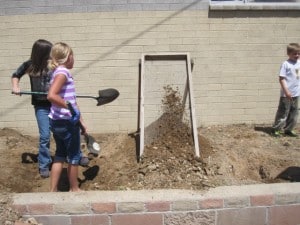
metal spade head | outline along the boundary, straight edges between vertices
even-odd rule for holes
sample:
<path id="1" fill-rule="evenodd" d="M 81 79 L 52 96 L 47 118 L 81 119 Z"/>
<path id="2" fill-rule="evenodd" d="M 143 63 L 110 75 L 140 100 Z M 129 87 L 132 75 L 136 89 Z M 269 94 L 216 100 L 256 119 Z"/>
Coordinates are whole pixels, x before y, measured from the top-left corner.
<path id="1" fill-rule="evenodd" d="M 97 106 L 103 105 L 111 102 L 115 100 L 119 95 L 119 91 L 115 89 L 111 88 L 107 88 L 109 89 L 99 90 L 99 97 L 95 98 L 97 99 Z"/>

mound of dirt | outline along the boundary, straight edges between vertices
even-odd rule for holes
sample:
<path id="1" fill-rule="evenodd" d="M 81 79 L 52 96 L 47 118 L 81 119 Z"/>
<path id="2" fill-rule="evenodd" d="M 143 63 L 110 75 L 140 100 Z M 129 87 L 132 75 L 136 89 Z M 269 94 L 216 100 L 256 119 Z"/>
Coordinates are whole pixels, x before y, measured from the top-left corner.
<path id="1" fill-rule="evenodd" d="M 241 124 L 237 125 L 202 127 L 198 129 L 201 158 L 196 158 L 190 143 L 181 144 L 177 148 L 175 142 L 163 145 L 158 142 L 154 142 L 145 148 L 144 154 L 140 162 L 137 163 L 135 139 L 128 134 L 92 134 L 101 145 L 101 154 L 97 157 L 92 157 L 89 167 L 80 167 L 79 179 L 82 190 L 125 190 L 177 188 L 201 190 L 222 185 L 236 185 L 262 183 L 300 181 L 300 138 L 286 137 L 274 138 L 269 133 L 269 127 L 262 125 L 258 126 Z M 38 172 L 37 154 L 38 138 L 24 135 L 15 130 L 5 128 L 0 130 L 0 151 L 2 156 L 0 160 L 0 186 L 1 190 L 0 221 L 13 221 L 19 216 L 9 208 L 9 193 L 20 192 L 44 192 L 49 191 L 49 179 L 41 179 Z M 61 178 L 59 191 L 68 191 L 68 183 L 65 170 Z M 55 144 L 52 140 L 51 149 L 53 155 Z M 88 153 L 85 147 L 83 152 Z"/>
<path id="2" fill-rule="evenodd" d="M 242 124 L 238 125 L 203 127 L 198 129 L 201 158 L 196 158 L 190 143 L 181 144 L 176 147 L 176 142 L 159 143 L 154 141 L 151 145 L 146 146 L 143 157 L 137 162 L 135 139 L 125 134 L 92 134 L 101 143 L 101 154 L 97 157 L 92 157 L 89 167 L 80 167 L 79 179 L 82 190 L 125 190 L 178 188 L 202 190 L 206 188 L 222 185 L 234 185 L 260 183 L 280 182 L 299 181 L 300 157 L 300 138 L 286 137 L 275 138 L 265 132 L 269 127 Z M 14 130 L 5 128 L 0 130 L 0 149 L 2 157 L 0 159 L 0 187 L 3 192 L 41 192 L 49 190 L 49 179 L 41 179 L 38 172 L 37 153 L 38 137 L 25 136 Z M 62 176 L 60 190 L 67 191 L 68 187 L 66 176 Z M 55 144 L 52 140 L 51 149 L 53 155 Z M 84 153 L 88 153 L 85 148 Z"/>
<path id="3" fill-rule="evenodd" d="M 92 156 L 88 151 L 85 144 L 82 145 L 84 154 L 89 155 L 91 160 L 88 167 L 80 167 L 78 179 L 82 190 L 128 190 L 151 189 L 168 189 L 172 188 L 201 190 L 222 185 L 237 185 L 263 183 L 300 181 L 300 138 L 284 136 L 280 137 L 272 137 L 269 126 L 263 125 L 248 125 L 244 124 L 220 126 L 198 127 L 198 137 L 200 149 L 200 158 L 195 157 L 193 139 L 189 123 L 183 119 L 184 112 L 180 97 L 172 89 L 166 88 L 166 97 L 163 101 L 164 113 L 159 119 L 145 128 L 145 147 L 143 156 L 138 160 L 136 136 L 129 134 L 112 133 L 108 134 L 91 134 L 101 145 L 101 152 L 99 156 Z M 25 135 L 13 129 L 3 128 L 0 132 L 0 186 L 2 192 L 3 206 L 8 204 L 7 194 L 25 192 L 44 192 L 49 191 L 49 179 L 43 179 L 39 176 L 37 159 L 38 137 Z M 69 187 L 65 168 L 59 184 L 59 191 L 68 191 Z M 51 154 L 54 155 L 55 142 L 51 139 Z M 1 205 L 1 216 L 9 211 Z M 17 217 L 12 212 L 12 217 Z M 296 131 L 300 131 L 298 126 Z"/>
<path id="4" fill-rule="evenodd" d="M 300 155 L 300 139 L 286 136 L 278 138 L 271 136 L 270 127 L 241 124 L 237 125 L 202 127 L 198 128 L 198 136 L 201 158 L 195 158 L 193 136 L 191 130 L 191 122 L 185 119 L 185 107 L 178 91 L 168 86 L 165 89 L 165 96 L 162 100 L 163 112 L 160 118 L 145 128 L 145 146 L 143 156 L 139 159 L 137 149 L 138 143 L 134 135 L 120 134 L 93 134 L 94 138 L 101 144 L 101 152 L 99 156 L 95 157 L 88 153 L 86 146 L 82 141 L 83 154 L 89 155 L 91 160 L 89 167 L 80 167 L 79 178 L 81 189 L 86 190 L 166 189 L 171 188 L 194 189 L 200 190 L 221 185 L 227 185 L 248 184 L 270 182 L 281 182 L 286 180 L 297 181 L 299 177 Z M 0 152 L 3 157 L 0 158 L 0 189 L 6 192 L 43 192 L 49 190 L 49 179 L 41 179 L 38 173 L 37 152 L 38 138 L 24 135 L 15 130 L 5 128 L 0 130 Z M 66 168 L 62 174 L 59 191 L 69 191 Z M 55 143 L 51 140 L 51 152 L 53 156 Z"/>

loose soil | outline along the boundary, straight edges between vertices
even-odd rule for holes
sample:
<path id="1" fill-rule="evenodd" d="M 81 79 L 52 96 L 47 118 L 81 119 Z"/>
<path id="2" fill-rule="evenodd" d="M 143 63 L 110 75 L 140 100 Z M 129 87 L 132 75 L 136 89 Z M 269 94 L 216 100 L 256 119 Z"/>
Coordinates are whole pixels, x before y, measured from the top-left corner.
<path id="1" fill-rule="evenodd" d="M 189 143 L 174 143 L 179 147 L 177 148 L 171 143 L 166 147 L 156 142 L 150 146 L 146 146 L 142 159 L 138 163 L 136 155 L 136 144 L 135 139 L 132 135 L 122 134 L 91 134 L 101 144 L 101 151 L 98 157 L 92 156 L 89 167 L 80 167 L 79 178 L 81 190 L 128 190 L 151 189 L 165 189 L 174 188 L 201 190 L 222 185 L 235 185 L 265 183 L 300 181 L 300 138 L 282 136 L 278 138 L 270 135 L 270 127 L 263 125 L 252 125 L 240 124 L 235 125 L 202 127 L 198 128 L 200 150 L 201 158 L 195 158 L 193 149 Z M 0 221 L 13 220 L 18 217 L 9 207 L 9 193 L 38 192 L 49 192 L 49 179 L 44 179 L 40 177 L 38 172 L 37 153 L 38 138 L 22 134 L 15 130 L 4 128 L 0 130 L 0 148 L 1 152 L 0 165 L 1 169 L 0 180 L 1 197 L 0 202 Z M 64 170 L 60 184 L 60 191 L 68 191 L 68 184 Z M 53 154 L 55 144 L 52 139 L 51 150 Z M 83 153 L 88 154 L 85 147 Z M 299 126 L 296 131 L 300 132 Z"/>
<path id="2" fill-rule="evenodd" d="M 91 156 L 85 147 L 83 152 L 91 157 L 89 167 L 80 167 L 79 178 L 81 190 L 126 190 L 179 188 L 201 190 L 222 185 L 234 185 L 264 183 L 298 181 L 300 174 L 294 173 L 300 166 L 300 138 L 282 136 L 278 138 L 272 136 L 268 133 L 269 127 L 262 125 L 257 126 L 253 125 L 240 124 L 235 125 L 202 127 L 198 128 L 201 158 L 196 158 L 193 149 L 189 143 L 170 143 L 166 147 L 159 143 L 155 142 L 150 146 L 145 147 L 144 154 L 140 161 L 137 161 L 136 146 L 135 138 L 126 134 L 91 134 L 94 138 L 100 142 L 101 150 L 99 156 Z M 22 134 L 15 130 L 4 128 L 0 130 L 1 155 L 0 162 L 1 171 L 0 176 L 0 188 L 2 192 L 18 193 L 29 192 L 44 192 L 49 191 L 49 178 L 45 179 L 41 178 L 38 173 L 37 152 L 38 138 Z M 68 191 L 68 184 L 63 172 L 60 184 L 60 191 Z M 51 150 L 54 155 L 55 142 L 51 141 Z M 173 145 L 179 145 L 176 149 Z"/>
<path id="3" fill-rule="evenodd" d="M 164 114 L 154 123 L 144 130 L 148 137 L 142 158 L 137 159 L 138 134 L 123 134 L 119 133 L 101 134 L 91 134 L 100 143 L 101 151 L 98 156 L 90 155 L 83 141 L 82 147 L 84 154 L 90 156 L 90 163 L 88 167 L 80 167 L 78 179 L 82 190 L 128 190 L 151 189 L 184 189 L 203 190 L 217 186 L 300 181 L 300 138 L 284 136 L 278 137 L 272 136 L 270 125 L 253 125 L 245 124 L 199 127 L 198 132 L 200 151 L 200 158 L 195 157 L 193 140 L 193 136 L 188 125 L 181 121 L 183 112 L 179 104 L 175 104 L 180 100 L 174 91 L 166 88 L 167 98 L 162 102 L 165 107 Z M 38 169 L 37 155 L 38 137 L 34 136 L 23 135 L 19 131 L 3 127 L 0 131 L 0 165 L 1 169 L 0 176 L 1 202 L 0 213 L 0 222 L 7 221 L 12 221 L 18 217 L 9 207 L 9 193 L 35 192 L 49 192 L 49 178 L 44 179 L 39 176 Z M 68 191 L 68 183 L 65 169 L 62 174 L 59 187 L 59 191 Z M 54 156 L 55 143 L 51 139 L 51 152 Z M 300 133 L 299 125 L 295 130 Z"/>

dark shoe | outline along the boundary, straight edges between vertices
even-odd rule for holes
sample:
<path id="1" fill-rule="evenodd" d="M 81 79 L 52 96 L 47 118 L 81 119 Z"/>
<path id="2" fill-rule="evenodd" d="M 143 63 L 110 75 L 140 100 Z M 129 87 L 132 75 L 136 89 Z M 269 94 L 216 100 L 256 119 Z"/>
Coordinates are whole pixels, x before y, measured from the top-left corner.
<path id="1" fill-rule="evenodd" d="M 88 157 L 82 157 L 80 160 L 79 165 L 84 167 L 88 166 L 89 162 L 89 161 Z"/>
<path id="2" fill-rule="evenodd" d="M 298 137 L 298 135 L 293 131 L 287 131 L 289 130 L 285 131 L 285 135 L 287 136 L 294 137 Z"/>
<path id="3" fill-rule="evenodd" d="M 39 172 L 41 177 L 44 178 L 48 178 L 50 176 L 50 172 L 49 169 L 40 169 Z"/>

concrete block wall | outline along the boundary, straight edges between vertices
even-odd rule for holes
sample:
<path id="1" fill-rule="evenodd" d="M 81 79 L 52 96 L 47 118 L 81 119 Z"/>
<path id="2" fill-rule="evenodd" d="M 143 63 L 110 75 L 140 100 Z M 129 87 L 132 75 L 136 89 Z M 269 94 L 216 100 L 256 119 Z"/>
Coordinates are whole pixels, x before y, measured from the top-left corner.
<path id="1" fill-rule="evenodd" d="M 275 116 L 279 95 L 278 73 L 281 62 L 286 59 L 286 45 L 290 42 L 300 42 L 300 32 L 299 28 L 300 16 L 297 10 L 246 10 L 217 11 L 209 10 L 208 1 L 148 1 L 98 1 L 55 1 L 0 1 L 0 73 L 1 77 L 0 88 L 0 128 L 7 127 L 18 129 L 26 134 L 37 134 L 37 127 L 29 96 L 16 97 L 10 94 L 11 88 L 10 75 L 23 61 L 28 60 L 33 42 L 41 37 L 53 42 L 62 41 L 69 43 L 75 51 L 75 67 L 72 71 L 75 77 L 77 94 L 97 95 L 98 90 L 109 87 L 117 88 L 120 92 L 120 96 L 114 103 L 97 108 L 95 100 L 79 99 L 79 103 L 90 133 L 119 132 L 131 132 L 137 130 L 139 74 L 139 61 L 143 53 L 180 52 L 188 52 L 194 61 L 193 78 L 193 85 L 197 126 L 217 124 L 246 123 L 267 123 L 271 125 Z M 21 82 L 23 90 L 29 89 L 28 79 L 24 78 Z"/>
<path id="2" fill-rule="evenodd" d="M 76 193 L 31 193 L 15 194 L 13 198 L 13 206 L 24 218 L 33 217 L 40 223 L 44 225 L 80 225 L 84 224 L 89 225 L 180 225 L 279 225 L 300 225 L 300 219 L 299 215 L 300 209 L 300 183 L 286 183 L 284 184 L 268 184 L 222 187 L 214 188 L 207 191 L 175 190 L 152 190 L 130 191 L 92 191 Z"/>

